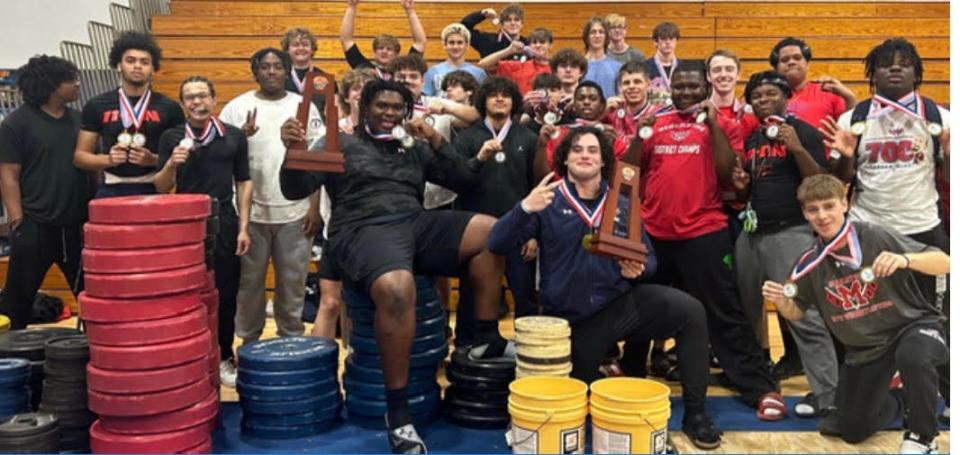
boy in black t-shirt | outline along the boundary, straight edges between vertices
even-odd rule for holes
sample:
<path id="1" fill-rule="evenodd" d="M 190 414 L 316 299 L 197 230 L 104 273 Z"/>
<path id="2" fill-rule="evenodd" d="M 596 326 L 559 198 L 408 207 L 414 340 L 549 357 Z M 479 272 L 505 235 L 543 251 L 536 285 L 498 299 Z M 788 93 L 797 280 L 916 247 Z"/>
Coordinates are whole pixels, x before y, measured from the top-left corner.
<path id="1" fill-rule="evenodd" d="M 9 316 L 12 330 L 24 329 L 30 322 L 32 307 L 37 290 L 51 265 L 56 262 L 76 294 L 82 287 L 80 264 L 82 224 L 87 218 L 86 204 L 88 199 L 87 174 L 73 166 L 72 158 L 80 123 L 79 113 L 66 105 L 80 98 L 78 68 L 72 63 L 57 57 L 37 56 L 17 71 L 19 88 L 26 103 L 7 117 L 0 127 L 0 193 L 10 221 L 11 252 L 6 280 L 0 300 L 0 313 Z"/>
<path id="2" fill-rule="evenodd" d="M 738 287 L 745 312 L 759 339 L 766 337 L 761 289 L 764 280 L 784 281 L 795 259 L 808 247 L 813 234 L 795 197 L 796 190 L 804 177 L 828 171 L 821 137 L 813 127 L 787 112 L 786 106 L 792 92 L 788 81 L 776 72 L 766 71 L 752 75 L 746 87 L 745 96 L 761 124 L 745 142 L 746 158 L 741 172 L 735 171 L 734 184 L 739 191 L 746 193 L 747 206 L 743 213 L 744 228 L 737 240 L 734 254 Z M 806 318 L 789 323 L 812 391 L 793 409 L 799 417 L 816 417 L 833 406 L 837 380 L 837 359 L 831 338 L 818 312 L 809 311 Z"/>
<path id="3" fill-rule="evenodd" d="M 843 183 L 832 175 L 818 174 L 805 179 L 796 192 L 804 214 L 817 236 L 815 245 L 800 257 L 785 283 L 765 281 L 762 296 L 774 303 L 780 313 L 789 320 L 801 320 L 809 309 L 817 310 L 834 336 L 846 346 L 846 358 L 841 370 L 836 397 L 838 412 L 825 418 L 820 425 L 821 433 L 841 436 L 845 442 L 858 443 L 891 424 L 904 413 L 905 433 L 900 453 L 936 453 L 938 384 L 940 393 L 949 401 L 949 384 L 945 375 L 949 367 L 949 351 L 942 325 L 945 317 L 923 295 L 912 271 L 930 275 L 948 273 L 951 258 L 937 248 L 922 244 L 882 226 L 852 221 L 846 217 L 847 205 Z M 889 382 L 895 371 L 899 371 L 903 382 L 902 400 L 888 392 Z"/>
<path id="4" fill-rule="evenodd" d="M 108 91 L 88 101 L 83 108 L 82 124 L 74 155 L 74 163 L 81 169 L 103 171 L 104 179 L 95 197 L 156 193 L 152 182 L 158 160 L 156 152 L 160 134 L 167 129 L 184 122 L 183 112 L 177 103 L 161 94 L 152 92 L 150 85 L 153 73 L 159 66 L 162 52 L 149 34 L 137 32 L 124 32 L 113 44 L 110 54 L 110 65 L 117 69 L 121 77 L 121 87 L 116 91 Z"/>
<path id="5" fill-rule="evenodd" d="M 389 78 L 384 68 L 400 53 L 399 39 L 390 34 L 380 34 L 375 37 L 372 44 L 374 55 L 373 61 L 367 58 L 359 49 L 354 39 L 355 21 L 359 0 L 348 0 L 348 5 L 342 20 L 340 32 L 340 39 L 346 59 L 352 69 L 365 67 L 373 68 L 381 79 Z M 425 50 L 427 37 L 422 25 L 414 9 L 414 0 L 400 0 L 410 24 L 412 44 L 408 53 L 423 55 Z"/>
<path id="6" fill-rule="evenodd" d="M 181 84 L 180 99 L 187 118 L 186 124 L 170 128 L 160 136 L 158 152 L 159 156 L 158 171 L 152 180 L 158 192 L 167 193 L 176 185 L 176 193 L 197 193 L 208 194 L 218 202 L 219 231 L 217 235 L 214 267 L 219 298 L 219 330 L 218 339 L 222 361 L 232 361 L 236 306 L 240 275 L 240 257 L 247 253 L 251 241 L 248 232 L 253 186 L 250 177 L 246 135 L 238 128 L 221 122 L 212 114 L 216 105 L 215 90 L 211 82 L 200 76 L 192 76 Z M 234 185 L 236 189 L 239 218 L 233 204 Z"/>

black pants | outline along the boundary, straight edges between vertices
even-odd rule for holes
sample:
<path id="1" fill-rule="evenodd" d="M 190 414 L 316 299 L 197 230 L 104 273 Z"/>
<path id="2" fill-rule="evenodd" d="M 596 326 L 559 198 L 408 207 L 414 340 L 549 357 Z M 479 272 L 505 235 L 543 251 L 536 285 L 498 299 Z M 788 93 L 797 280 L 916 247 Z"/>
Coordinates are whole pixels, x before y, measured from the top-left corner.
<path id="1" fill-rule="evenodd" d="M 639 284 L 590 317 L 572 324 L 571 329 L 573 376 L 588 383 L 600 378 L 599 366 L 608 355 L 609 347 L 619 341 L 638 338 L 649 339 L 675 338 L 686 413 L 703 412 L 709 373 L 706 315 L 701 304 L 688 294 L 670 287 L 656 284 Z"/>
<path id="2" fill-rule="evenodd" d="M 717 231 L 684 241 L 667 241 L 652 239 L 658 260 L 658 271 L 653 281 L 664 284 L 676 282 L 678 278 L 683 282 L 687 292 L 700 301 L 706 311 L 710 343 L 726 375 L 738 390 L 743 401 L 753 407 L 762 395 L 777 390 L 777 384 L 767 367 L 761 348 L 740 302 L 732 262 L 732 246 L 727 228 Z"/>
<path id="3" fill-rule="evenodd" d="M 921 291 L 928 302 L 931 302 L 939 308 L 941 307 L 945 315 L 949 318 L 949 292 L 948 290 L 938 295 L 936 288 L 937 286 L 937 277 L 916 272 L 913 272 Z M 931 230 L 911 235 L 908 237 L 921 243 L 939 248 L 945 253 L 949 255 L 950 251 L 949 239 L 942 223 Z M 949 323 L 945 326 L 948 335 L 949 333 Z"/>
<path id="4" fill-rule="evenodd" d="M 906 410 L 905 427 L 923 437 L 935 437 L 938 433 L 936 412 L 938 388 L 938 371 L 949 364 L 949 352 L 941 326 L 919 325 L 908 329 L 882 357 L 869 363 L 857 365 L 846 365 L 841 366 L 838 388 L 836 397 L 841 437 L 849 443 L 856 443 L 864 440 L 889 425 L 900 416 L 902 409 L 897 399 L 888 392 L 890 380 L 895 371 L 900 370 L 903 387 Z M 940 383 L 940 393 L 949 398 L 949 385 Z"/>
<path id="5" fill-rule="evenodd" d="M 238 218 L 231 202 L 221 203 L 219 210 L 219 229 L 215 249 L 215 263 L 216 285 L 219 295 L 218 324 L 218 338 L 221 354 L 221 360 L 233 359 L 233 346 L 234 338 L 236 305 L 240 274 L 240 257 L 236 255 L 238 228 Z"/>
<path id="6" fill-rule="evenodd" d="M 535 300 L 534 282 L 536 261 L 525 262 L 518 250 L 505 256 L 505 275 L 515 302 L 515 317 L 520 317 L 540 314 Z M 473 293 L 467 271 L 463 270 L 459 279 L 459 299 L 456 314 L 455 341 L 456 346 L 468 346 L 473 343 L 474 327 L 474 310 Z"/>
<path id="7" fill-rule="evenodd" d="M 10 234 L 11 248 L 6 279 L 0 301 L 0 313 L 7 315 L 11 321 L 11 330 L 24 329 L 30 323 L 33 303 L 37 292 L 49 268 L 56 263 L 64 274 L 75 295 L 83 289 L 83 283 L 81 269 L 82 225 L 62 227 L 42 224 L 33 220 L 28 216 L 24 216 L 20 225 Z"/>

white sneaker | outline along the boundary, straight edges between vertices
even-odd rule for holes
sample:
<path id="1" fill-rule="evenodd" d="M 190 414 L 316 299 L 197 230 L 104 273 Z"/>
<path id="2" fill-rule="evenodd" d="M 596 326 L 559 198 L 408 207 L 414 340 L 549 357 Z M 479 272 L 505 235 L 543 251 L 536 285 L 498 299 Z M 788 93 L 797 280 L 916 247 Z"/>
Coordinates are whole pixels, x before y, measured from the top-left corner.
<path id="1" fill-rule="evenodd" d="M 235 388 L 236 384 L 237 372 L 236 368 L 231 360 L 222 360 L 219 365 L 219 369 L 221 384 L 230 388 Z"/>
<path id="2" fill-rule="evenodd" d="M 275 316 L 274 315 L 274 303 L 272 299 L 271 299 L 267 301 L 265 312 L 266 316 L 271 317 Z"/>
<path id="3" fill-rule="evenodd" d="M 938 446 L 935 439 L 925 444 L 920 441 L 920 436 L 912 432 L 908 431 L 904 433 L 904 438 L 900 448 L 900 454 L 938 454 Z"/>

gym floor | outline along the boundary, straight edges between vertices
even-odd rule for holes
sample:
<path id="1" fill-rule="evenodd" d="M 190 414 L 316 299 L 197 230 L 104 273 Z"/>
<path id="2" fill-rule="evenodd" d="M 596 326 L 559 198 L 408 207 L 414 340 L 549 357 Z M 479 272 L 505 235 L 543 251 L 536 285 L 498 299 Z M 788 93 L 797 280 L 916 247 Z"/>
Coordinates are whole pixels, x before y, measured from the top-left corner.
<path id="1" fill-rule="evenodd" d="M 724 443 L 719 449 L 708 452 L 696 448 L 678 431 L 671 431 L 673 441 L 680 453 L 858 453 L 898 453 L 903 433 L 899 431 L 886 431 L 880 432 L 862 443 L 854 445 L 848 444 L 836 437 L 825 437 L 816 432 L 772 431 L 726 431 L 724 435 Z M 802 396 L 810 390 L 804 376 L 797 376 L 781 382 L 782 394 L 786 396 Z M 769 322 L 772 331 L 770 340 L 772 356 L 776 359 L 782 354 L 782 344 L 775 315 L 771 314 Z M 949 432 L 942 432 L 938 439 L 940 453 L 950 453 Z M 509 337 L 513 336 L 513 326 L 511 317 L 500 321 L 501 333 Z M 709 387 L 708 396 L 713 397 L 735 395 L 730 390 L 720 387 Z M 236 390 L 223 387 L 220 395 L 224 402 L 237 401 Z M 264 333 L 267 338 L 276 337 L 276 328 L 272 318 L 268 318 Z M 51 325 L 66 327 L 76 327 L 76 317 Z M 679 384 L 670 384 L 674 395 L 680 395 Z M 440 372 L 438 376 L 440 383 L 445 386 L 447 382 L 444 374 Z M 341 363 L 346 355 L 346 348 L 341 344 Z M 235 339 L 235 344 L 238 348 L 241 340 Z M 311 324 L 307 324 L 307 333 L 309 333 Z"/>

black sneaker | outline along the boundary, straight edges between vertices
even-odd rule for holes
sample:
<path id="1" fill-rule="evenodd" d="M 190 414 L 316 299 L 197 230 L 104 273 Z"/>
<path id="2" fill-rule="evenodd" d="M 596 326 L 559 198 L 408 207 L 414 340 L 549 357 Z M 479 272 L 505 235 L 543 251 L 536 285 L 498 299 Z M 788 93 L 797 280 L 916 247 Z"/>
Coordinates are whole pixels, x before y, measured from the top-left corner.
<path id="1" fill-rule="evenodd" d="M 839 415 L 834 408 L 828 408 L 823 410 L 823 415 L 818 425 L 818 430 L 821 435 L 828 436 L 833 436 L 837 437 L 841 436 Z"/>
<path id="2" fill-rule="evenodd" d="M 425 444 L 418 434 L 412 423 L 400 427 L 389 430 L 387 434 L 392 453 L 397 454 L 426 454 L 427 450 Z"/>
<path id="3" fill-rule="evenodd" d="M 900 454 L 934 454 L 938 453 L 938 445 L 935 438 L 923 438 L 919 435 L 910 431 L 906 431 L 904 434 L 902 443 L 900 447 Z"/>
<path id="4" fill-rule="evenodd" d="M 695 446 L 703 450 L 711 450 L 720 446 L 722 433 L 714 424 L 706 414 L 701 412 L 693 415 L 685 415 L 682 427 L 682 431 Z"/>
<path id="5" fill-rule="evenodd" d="M 792 356 L 784 356 L 773 367 L 772 372 L 777 380 L 783 380 L 795 376 L 803 374 L 803 368 L 800 359 Z"/>
<path id="6" fill-rule="evenodd" d="M 655 376 L 662 377 L 668 373 L 671 365 L 666 353 L 663 349 L 654 347 L 651 351 L 650 360 L 650 373 Z"/>

